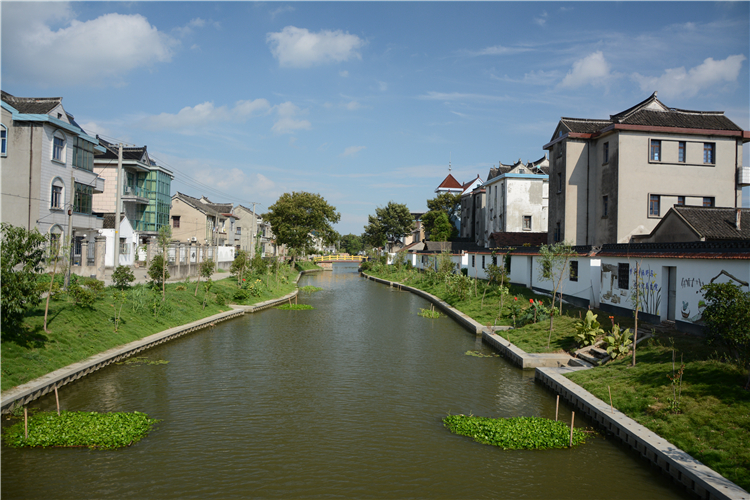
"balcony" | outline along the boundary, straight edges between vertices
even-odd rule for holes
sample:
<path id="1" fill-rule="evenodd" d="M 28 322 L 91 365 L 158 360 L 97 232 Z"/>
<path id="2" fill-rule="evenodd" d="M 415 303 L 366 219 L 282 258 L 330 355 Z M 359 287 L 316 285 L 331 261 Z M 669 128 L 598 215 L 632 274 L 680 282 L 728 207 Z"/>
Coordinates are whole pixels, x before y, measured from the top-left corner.
<path id="1" fill-rule="evenodd" d="M 738 169 L 738 184 L 741 186 L 750 186 L 750 167 L 745 166 Z"/>
<path id="2" fill-rule="evenodd" d="M 144 188 L 136 186 L 123 186 L 122 200 L 126 202 L 133 202 L 141 204 L 149 204 L 148 193 Z"/>

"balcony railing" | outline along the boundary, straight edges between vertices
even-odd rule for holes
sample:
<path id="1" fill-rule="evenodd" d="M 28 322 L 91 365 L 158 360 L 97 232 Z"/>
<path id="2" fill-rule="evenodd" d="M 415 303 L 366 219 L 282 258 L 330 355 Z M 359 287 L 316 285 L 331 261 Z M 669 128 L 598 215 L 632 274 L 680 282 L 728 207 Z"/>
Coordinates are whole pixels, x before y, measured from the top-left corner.
<path id="1" fill-rule="evenodd" d="M 148 191 L 142 187 L 134 186 L 123 186 L 123 196 L 132 196 L 144 198 L 148 198 Z"/>

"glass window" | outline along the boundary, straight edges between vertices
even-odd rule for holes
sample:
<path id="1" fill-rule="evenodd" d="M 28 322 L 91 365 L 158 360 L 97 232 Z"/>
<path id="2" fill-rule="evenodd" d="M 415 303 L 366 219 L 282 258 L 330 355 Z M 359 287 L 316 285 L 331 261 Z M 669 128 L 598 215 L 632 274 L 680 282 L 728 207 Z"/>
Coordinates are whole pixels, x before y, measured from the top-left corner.
<path id="1" fill-rule="evenodd" d="M 618 263 L 618 289 L 629 289 L 629 263 Z"/>
<path id="2" fill-rule="evenodd" d="M 608 163 L 609 159 L 609 145 L 606 141 L 603 145 L 603 162 L 604 164 Z"/>
<path id="3" fill-rule="evenodd" d="M 557 174 L 558 182 L 558 187 L 557 191 L 558 193 L 562 192 L 562 174 L 560 173 Z"/>
<path id="4" fill-rule="evenodd" d="M 569 280 L 573 282 L 577 282 L 578 280 L 578 261 L 571 261 L 570 264 L 570 273 Z"/>
<path id="5" fill-rule="evenodd" d="M 475 255 L 472 255 L 471 266 L 474 267 L 475 267 Z"/>
<path id="6" fill-rule="evenodd" d="M 660 195 L 650 195 L 649 200 L 649 216 L 660 216 Z"/>
<path id="7" fill-rule="evenodd" d="M 530 216 L 523 216 L 523 230 L 527 230 L 530 231 L 532 227 L 532 217 Z"/>
<path id="8" fill-rule="evenodd" d="M 704 148 L 703 163 L 708 164 L 715 164 L 715 143 L 704 143 Z"/>
<path id="9" fill-rule="evenodd" d="M 608 217 L 608 195 L 604 195 L 602 198 L 603 204 L 603 209 L 602 216 L 604 217 Z"/>
<path id="10" fill-rule="evenodd" d="M 661 161 L 661 140 L 650 140 L 650 161 Z"/>
<path id="11" fill-rule="evenodd" d="M 58 209 L 62 208 L 61 204 L 62 200 L 62 186 L 58 185 L 53 185 L 51 195 L 51 202 L 50 207 Z"/>
<path id="12" fill-rule="evenodd" d="M 63 138 L 59 137 L 53 137 L 53 159 L 59 161 L 64 162 L 63 155 L 65 142 Z"/>
<path id="13" fill-rule="evenodd" d="M 0 154 L 3 156 L 7 156 L 7 129 L 4 125 L 0 125 Z"/>
<path id="14" fill-rule="evenodd" d="M 173 216 L 172 219 L 173 224 L 173 228 L 180 228 L 180 216 Z"/>
<path id="15" fill-rule="evenodd" d="M 703 200 L 703 207 L 713 207 L 715 198 L 713 197 L 704 197 Z"/>
<path id="16" fill-rule="evenodd" d="M 92 214 L 93 187 L 83 184 L 75 183 L 74 211 L 78 213 L 88 214 Z"/>
<path id="17" fill-rule="evenodd" d="M 554 241 L 557 242 L 561 241 L 561 223 L 557 221 L 554 233 Z"/>
<path id="18" fill-rule="evenodd" d="M 686 161 L 685 157 L 686 151 L 686 142 L 682 141 L 680 141 L 678 145 L 678 162 L 684 163 Z"/>
<path id="19" fill-rule="evenodd" d="M 678 196 L 676 205 L 680 206 L 684 206 L 685 204 L 685 196 Z"/>
<path id="20" fill-rule="evenodd" d="M 485 257 L 487 257 L 483 255 L 482 257 L 481 264 L 482 269 L 485 269 Z"/>

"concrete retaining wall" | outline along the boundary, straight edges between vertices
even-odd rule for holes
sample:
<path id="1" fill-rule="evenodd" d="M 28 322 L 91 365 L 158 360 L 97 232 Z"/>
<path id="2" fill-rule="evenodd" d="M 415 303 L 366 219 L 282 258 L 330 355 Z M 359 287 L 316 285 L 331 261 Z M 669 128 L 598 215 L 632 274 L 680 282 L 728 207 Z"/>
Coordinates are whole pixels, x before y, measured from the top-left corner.
<path id="1" fill-rule="evenodd" d="M 586 368 L 536 368 L 536 379 L 574 406 L 577 412 L 584 414 L 607 432 L 618 438 L 675 480 L 679 484 L 685 486 L 687 490 L 704 499 L 750 499 L 749 493 L 651 431 L 636 422 L 618 410 L 612 410 L 610 406 L 565 377 L 565 373 Z"/>
<path id="2" fill-rule="evenodd" d="M 591 367 L 591 365 L 582 360 L 576 359 L 565 353 L 527 353 L 496 333 L 485 330 L 482 335 L 483 341 L 493 347 L 504 357 L 509 361 L 523 369 L 531 369 L 541 367 L 562 367 L 566 366 Z M 512 340 L 513 330 L 508 330 Z"/>

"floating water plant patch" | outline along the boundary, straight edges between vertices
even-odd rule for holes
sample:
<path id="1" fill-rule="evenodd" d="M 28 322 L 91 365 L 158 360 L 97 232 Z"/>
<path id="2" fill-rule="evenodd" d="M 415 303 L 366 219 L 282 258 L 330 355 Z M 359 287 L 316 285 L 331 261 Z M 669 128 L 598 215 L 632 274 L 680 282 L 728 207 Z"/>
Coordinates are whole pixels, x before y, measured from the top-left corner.
<path id="1" fill-rule="evenodd" d="M 499 354 L 495 353 L 483 353 L 480 351 L 474 351 L 470 350 L 465 352 L 466 355 L 475 357 L 486 358 L 499 357 Z"/>
<path id="2" fill-rule="evenodd" d="M 501 447 L 506 450 L 528 449 L 568 448 L 570 440 L 570 427 L 565 423 L 538 417 L 517 417 L 505 419 L 495 419 L 475 416 L 455 415 L 448 415 L 443 420 L 445 426 L 453 433 L 473 438 L 477 442 Z M 586 432 L 582 430 L 573 428 L 573 445 L 584 444 Z"/>
<path id="3" fill-rule="evenodd" d="M 434 309 L 434 304 L 433 306 L 432 304 L 430 309 L 426 309 L 420 308 L 420 312 L 417 314 L 420 316 L 428 318 L 438 318 L 441 316 L 438 310 Z"/>
<path id="4" fill-rule="evenodd" d="M 158 420 L 149 418 L 145 413 L 137 412 L 130 413 L 120 412 L 107 413 L 62 411 L 59 416 L 54 412 L 39 412 L 28 418 L 28 438 L 25 437 L 24 422 L 20 421 L 7 429 L 3 437 L 6 445 L 14 447 L 83 447 L 107 449 L 113 449 L 128 446 L 144 438 Z"/>
<path id="5" fill-rule="evenodd" d="M 307 285 L 300 288 L 301 291 L 307 293 L 312 293 L 317 292 L 323 290 L 323 288 L 317 287 L 311 285 Z"/>
<path id="6" fill-rule="evenodd" d="M 278 306 L 277 309 L 284 310 L 310 310 L 314 309 L 314 307 L 310 305 L 306 304 L 283 304 L 285 305 Z"/>
<path id="7" fill-rule="evenodd" d="M 134 365 L 138 366 L 143 365 L 158 365 L 167 364 L 170 362 L 166 360 L 151 360 L 146 357 L 133 357 L 121 362 L 117 362 L 116 364 L 121 365 Z"/>

